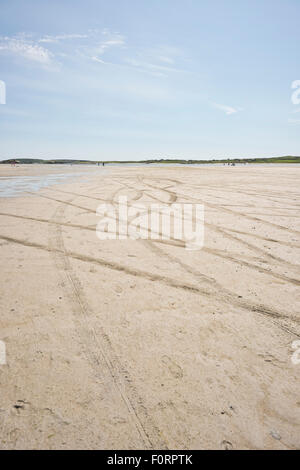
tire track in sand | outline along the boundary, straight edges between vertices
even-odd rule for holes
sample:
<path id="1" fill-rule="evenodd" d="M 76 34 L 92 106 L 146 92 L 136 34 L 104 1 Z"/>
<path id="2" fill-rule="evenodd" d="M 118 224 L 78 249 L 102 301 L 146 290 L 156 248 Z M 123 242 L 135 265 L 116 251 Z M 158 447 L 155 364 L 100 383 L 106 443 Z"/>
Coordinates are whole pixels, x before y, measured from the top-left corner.
<path id="1" fill-rule="evenodd" d="M 87 349 L 87 356 L 89 361 L 97 374 L 101 373 L 101 367 L 99 367 L 99 354 L 100 354 L 109 372 L 112 381 L 127 409 L 130 417 L 136 428 L 143 442 L 146 449 L 167 449 L 167 446 L 159 430 L 150 417 L 146 407 L 133 384 L 128 372 L 121 363 L 115 352 L 108 336 L 103 327 L 98 328 L 96 333 L 90 320 L 92 312 L 81 285 L 72 268 L 68 254 L 65 248 L 61 225 L 51 223 L 52 235 L 49 240 L 50 244 L 49 248 L 54 258 L 57 269 L 64 272 L 63 273 L 68 282 L 70 297 L 72 301 L 75 314 L 75 320 L 78 326 L 78 333 L 82 338 Z M 66 204 L 60 204 L 49 221 L 56 222 L 61 221 L 65 212 Z"/>
<path id="2" fill-rule="evenodd" d="M 68 251 L 66 253 L 68 257 L 80 261 L 99 265 L 105 268 L 124 273 L 124 274 L 145 279 L 152 282 L 158 282 L 173 288 L 181 289 L 196 295 L 211 296 L 215 296 L 215 292 L 200 286 L 181 282 L 166 276 L 156 274 L 141 270 L 136 269 L 102 259 L 84 255 L 74 252 Z M 297 323 L 299 323 L 299 319 L 295 317 L 291 317 L 288 313 L 279 312 L 260 304 L 242 305 L 238 305 L 248 311 L 256 312 L 271 317 L 292 320 Z M 42 245 L 35 242 L 31 242 L 2 235 L 0 235 L 0 239 L 25 246 L 39 249 L 54 253 L 62 254 L 62 249 Z M 290 331 L 288 332 L 300 338 L 300 334 L 294 331 Z"/>

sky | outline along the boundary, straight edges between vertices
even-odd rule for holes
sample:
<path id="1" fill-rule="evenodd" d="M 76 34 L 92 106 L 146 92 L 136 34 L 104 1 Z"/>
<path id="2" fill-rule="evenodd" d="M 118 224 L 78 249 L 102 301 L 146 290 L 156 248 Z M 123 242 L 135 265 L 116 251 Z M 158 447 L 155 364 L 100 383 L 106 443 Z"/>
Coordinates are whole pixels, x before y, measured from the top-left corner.
<path id="1" fill-rule="evenodd" d="M 0 0 L 0 102 L 0 159 L 16 157 L 47 158 L 72 158 L 98 160 L 140 160 L 150 158 L 171 158 L 206 159 L 236 157 L 262 157 L 300 154 L 300 0 L 37 0 Z M 4 82 L 6 90 L 5 105 L 3 98 Z"/>

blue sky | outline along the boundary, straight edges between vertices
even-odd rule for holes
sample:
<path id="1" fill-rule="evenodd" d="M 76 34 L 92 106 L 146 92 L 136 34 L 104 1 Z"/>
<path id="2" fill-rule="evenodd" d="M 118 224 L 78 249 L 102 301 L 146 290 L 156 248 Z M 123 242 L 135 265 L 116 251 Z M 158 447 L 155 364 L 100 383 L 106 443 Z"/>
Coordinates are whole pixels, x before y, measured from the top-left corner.
<path id="1" fill-rule="evenodd" d="M 6 104 L 0 104 L 0 159 L 15 157 L 114 159 L 120 160 L 170 157 L 193 158 L 243 157 L 285 155 L 300 155 L 300 106 L 292 102 L 292 83 L 300 79 L 299 45 L 300 41 L 300 0 L 38 0 L 0 0 L 0 79 L 6 83 Z"/>

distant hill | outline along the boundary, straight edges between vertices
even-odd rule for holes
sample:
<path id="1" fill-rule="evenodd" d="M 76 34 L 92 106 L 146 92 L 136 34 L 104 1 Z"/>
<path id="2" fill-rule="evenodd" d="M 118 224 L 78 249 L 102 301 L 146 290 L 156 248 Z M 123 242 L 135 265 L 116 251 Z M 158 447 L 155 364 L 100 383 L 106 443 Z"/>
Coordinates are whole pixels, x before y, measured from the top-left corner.
<path id="1" fill-rule="evenodd" d="M 300 163 L 300 156 L 283 156 L 281 157 L 254 158 L 227 158 L 219 159 L 201 160 L 197 160 L 167 159 L 163 159 L 157 160 L 158 159 L 149 160 L 145 160 L 141 163 L 170 163 L 193 164 L 204 164 L 221 163 L 225 164 L 230 163 Z"/>
<path id="2" fill-rule="evenodd" d="M 52 159 L 48 160 L 32 158 L 12 158 L 6 160 L 0 161 L 0 164 L 8 164 L 13 162 L 17 162 L 21 164 L 87 164 L 85 163 L 94 164 L 98 162 L 86 160 L 64 159 Z"/>
<path id="3" fill-rule="evenodd" d="M 176 163 L 192 165 L 193 164 L 211 164 L 215 163 L 228 164 L 236 163 L 234 164 L 257 163 L 300 163 L 300 156 L 282 156 L 280 157 L 256 158 L 228 158 L 204 160 L 179 159 L 150 159 L 138 161 L 104 161 L 104 163 L 142 163 L 146 164 L 155 163 L 172 164 Z M 46 159 L 48 160 L 33 158 L 13 158 L 0 161 L 0 164 L 9 164 L 13 162 L 16 162 L 20 164 L 94 164 L 103 163 L 103 161 L 80 160 L 72 159 Z"/>

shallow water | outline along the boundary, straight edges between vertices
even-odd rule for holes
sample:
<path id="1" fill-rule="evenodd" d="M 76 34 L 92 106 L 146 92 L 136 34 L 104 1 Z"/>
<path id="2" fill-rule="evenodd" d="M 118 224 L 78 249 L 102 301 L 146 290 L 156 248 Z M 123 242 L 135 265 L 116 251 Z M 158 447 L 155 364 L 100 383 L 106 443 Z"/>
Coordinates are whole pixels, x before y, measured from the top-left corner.
<path id="1" fill-rule="evenodd" d="M 68 180 L 87 175 L 87 173 L 70 173 L 68 174 L 54 174 L 34 176 L 4 176 L 0 177 L 0 197 L 14 197 L 19 196 L 25 193 L 30 193 L 38 191 L 43 188 L 48 187 L 55 184 L 64 183 L 68 182 Z"/>

